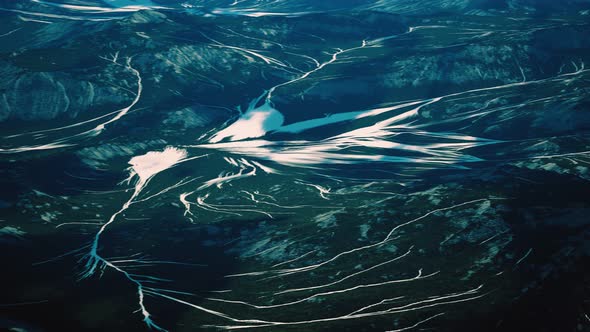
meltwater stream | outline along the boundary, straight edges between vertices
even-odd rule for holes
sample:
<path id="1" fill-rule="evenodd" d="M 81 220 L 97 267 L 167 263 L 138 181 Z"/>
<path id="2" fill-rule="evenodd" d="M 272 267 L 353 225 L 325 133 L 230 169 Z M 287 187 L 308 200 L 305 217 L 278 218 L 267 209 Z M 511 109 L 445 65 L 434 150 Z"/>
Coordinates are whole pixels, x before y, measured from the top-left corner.
<path id="1" fill-rule="evenodd" d="M 0 200 L 0 245 L 20 254 L 5 259 L 15 276 L 0 303 L 0 327 L 6 317 L 12 329 L 35 324 L 53 331 L 70 325 L 77 330 L 179 331 L 222 330 L 284 331 L 464 331 L 539 328 L 527 318 L 552 307 L 560 324 L 584 327 L 584 295 L 559 309 L 551 306 L 584 291 L 577 268 L 583 262 L 590 156 L 587 115 L 589 71 L 585 39 L 558 43 L 554 35 L 583 35 L 589 28 L 584 19 L 551 19 L 537 15 L 521 19 L 497 10 L 478 9 L 428 16 L 398 16 L 394 8 L 414 9 L 408 2 L 352 1 L 331 6 L 285 1 L 81 1 L 36 1 L 2 10 L 13 26 L 0 36 L 18 45 L 28 32 L 40 57 L 20 46 L 0 60 L 7 82 L 0 87 L 0 106 L 24 128 L 4 127 L 0 149 L 2 185 Z M 57 96 L 30 98 L 49 109 L 62 99 L 81 116 L 61 114 L 28 126 L 13 105 L 25 105 L 22 88 L 37 82 L 50 82 Z M 94 98 L 87 110 L 77 110 L 77 94 Z M 71 29 L 55 42 L 38 41 L 62 28 Z M 64 54 L 85 60 L 69 64 Z M 76 52 L 51 53 L 62 48 Z M 77 90 L 69 81 L 81 82 Z"/>
<path id="2" fill-rule="evenodd" d="M 318 210 L 317 219 L 332 218 L 348 209 L 345 197 L 360 196 L 371 187 L 388 186 L 391 180 L 371 180 L 357 192 L 347 178 L 332 178 L 333 172 L 320 170 L 325 165 L 364 164 L 376 170 L 386 164 L 398 164 L 398 176 L 416 178 L 422 172 L 451 168 L 468 169 L 470 163 L 486 161 L 468 153 L 469 149 L 502 143 L 502 141 L 471 136 L 456 132 L 427 130 L 441 123 L 422 116 L 423 108 L 436 109 L 437 104 L 450 100 L 485 97 L 492 100 L 510 92 L 512 88 L 569 80 L 586 72 L 583 66 L 574 72 L 534 81 L 526 81 L 464 91 L 422 100 L 401 101 L 389 106 L 335 114 L 285 125 L 285 117 L 273 104 L 273 94 L 280 94 L 280 88 L 309 78 L 339 60 L 338 55 L 364 48 L 376 43 L 363 41 L 360 47 L 336 51 L 326 63 L 313 59 L 317 67 L 291 80 L 272 87 L 248 103 L 248 108 L 233 122 L 211 134 L 206 143 L 181 147 L 195 151 L 219 151 L 229 169 L 221 166 L 219 175 L 195 185 L 183 180 L 159 192 L 164 193 L 174 189 L 195 188 L 178 196 L 188 222 L 199 224 L 207 214 L 243 218 L 251 216 L 272 220 L 305 209 Z M 144 301 L 146 295 L 174 302 L 219 318 L 221 322 L 210 326 L 227 330 L 287 326 L 298 326 L 360 319 L 418 311 L 481 299 L 491 292 L 484 283 L 449 292 L 436 292 L 410 300 L 406 295 L 394 296 L 363 304 L 345 314 L 329 314 L 307 319 L 269 319 L 265 312 L 309 305 L 314 302 L 327 303 L 333 298 L 370 289 L 425 282 L 440 277 L 441 269 L 417 267 L 413 274 L 398 277 L 370 281 L 363 278 L 375 270 L 404 261 L 417 250 L 416 245 L 408 245 L 403 251 L 370 264 L 359 264 L 351 271 L 340 270 L 324 282 L 319 276 L 339 266 L 341 262 L 399 243 L 404 230 L 431 217 L 462 209 L 485 210 L 493 204 L 500 204 L 509 198 L 489 194 L 434 209 L 411 219 L 401 220 L 376 242 L 356 246 L 345 246 L 342 251 L 320 257 L 317 249 L 272 265 L 267 269 L 226 275 L 238 285 L 264 284 L 258 299 L 254 302 L 251 295 L 237 296 L 232 294 L 248 294 L 248 286 L 238 292 L 232 288 L 204 298 L 206 304 L 199 304 L 182 296 L 191 294 L 177 289 L 146 286 L 143 281 L 158 282 L 158 278 L 128 272 L 98 254 L 100 234 L 135 202 L 144 202 L 153 197 L 139 199 L 139 195 L 153 177 L 178 163 L 190 160 L 187 150 L 171 147 L 161 152 L 156 151 L 131 159 L 131 179 L 138 177 L 132 196 L 99 230 L 91 247 L 84 277 L 89 277 L 99 268 L 113 268 L 137 286 L 138 304 L 148 327 L 163 329 L 153 321 Z M 281 204 L 282 197 L 273 193 L 275 187 L 285 185 L 290 181 L 301 190 L 313 190 L 324 202 L 300 205 Z M 298 136 L 306 131 L 334 125 L 343 127 L 341 131 L 318 140 L 274 140 L 273 136 L 281 134 Z M 447 125 L 481 118 L 498 110 L 483 108 L 444 121 Z M 258 177 L 272 177 L 274 186 L 261 191 L 249 191 L 242 181 L 251 181 Z M 334 181 L 339 190 L 296 178 L 306 177 L 306 168 L 319 175 Z M 269 246 L 266 239 L 254 257 L 289 247 L 304 239 Z M 395 331 L 415 328 L 445 314 L 442 309 Z M 265 64 L 282 66 L 282 61 L 259 56 Z M 251 315 L 243 316 L 233 312 L 244 307 Z M 387 201 L 389 193 L 374 191 L 384 195 L 381 202 Z M 319 282 L 303 282 L 313 275 Z M 236 203 L 221 203 L 225 196 Z M 299 261 L 315 257 L 310 264 Z M 407 143 L 413 136 L 418 143 Z M 125 259 L 127 263 L 138 262 L 133 259 Z M 287 166 L 278 169 L 274 165 Z M 221 308 L 214 303 L 224 304 Z"/>

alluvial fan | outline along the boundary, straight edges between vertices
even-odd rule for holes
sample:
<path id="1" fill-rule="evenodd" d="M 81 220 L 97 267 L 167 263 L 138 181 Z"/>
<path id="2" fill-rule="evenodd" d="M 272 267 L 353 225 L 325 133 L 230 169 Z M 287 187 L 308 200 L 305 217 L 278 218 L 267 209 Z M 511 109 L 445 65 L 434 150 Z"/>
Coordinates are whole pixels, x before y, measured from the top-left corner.
<path id="1" fill-rule="evenodd" d="M 84 0 L 0 0 L 0 249 L 3 266 L 0 305 L 0 329 L 12 331 L 412 331 L 590 331 L 590 275 L 589 271 L 590 199 L 590 1 L 500 0 L 332 0 L 328 1 L 292 0 Z"/>

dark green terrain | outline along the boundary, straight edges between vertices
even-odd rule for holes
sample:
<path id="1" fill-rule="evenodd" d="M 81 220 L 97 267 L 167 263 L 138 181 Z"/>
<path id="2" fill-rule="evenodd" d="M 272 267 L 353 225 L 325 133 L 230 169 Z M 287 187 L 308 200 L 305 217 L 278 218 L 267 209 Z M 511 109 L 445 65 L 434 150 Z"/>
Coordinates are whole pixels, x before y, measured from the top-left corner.
<path id="1" fill-rule="evenodd" d="M 508 0 L 343 0 L 339 1 L 253 0 L 126 0 L 0 0 L 0 255 L 1 263 L 0 330 L 17 331 L 367 331 L 590 331 L 590 69 L 590 1 Z"/>

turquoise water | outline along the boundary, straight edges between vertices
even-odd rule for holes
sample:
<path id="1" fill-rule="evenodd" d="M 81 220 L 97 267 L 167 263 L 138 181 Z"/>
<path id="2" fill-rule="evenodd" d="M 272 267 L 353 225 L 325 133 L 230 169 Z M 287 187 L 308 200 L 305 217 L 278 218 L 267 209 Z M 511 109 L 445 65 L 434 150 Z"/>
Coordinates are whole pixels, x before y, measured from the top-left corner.
<path id="1" fill-rule="evenodd" d="M 0 328 L 15 331 L 203 331 L 212 330 L 315 331 L 588 331 L 587 221 L 590 167 L 588 69 L 590 51 L 586 3 L 557 5 L 541 2 L 506 1 L 501 4 L 433 1 L 357 1 L 316 4 L 301 1 L 119 2 L 110 7 L 108 2 L 0 2 L 0 137 L 0 246 L 3 265 Z"/>

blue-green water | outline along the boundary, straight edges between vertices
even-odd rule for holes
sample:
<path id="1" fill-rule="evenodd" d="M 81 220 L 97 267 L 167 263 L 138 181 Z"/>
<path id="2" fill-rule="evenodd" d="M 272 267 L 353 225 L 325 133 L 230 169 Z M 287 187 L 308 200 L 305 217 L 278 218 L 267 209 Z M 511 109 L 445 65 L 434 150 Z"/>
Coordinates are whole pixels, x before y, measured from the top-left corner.
<path id="1" fill-rule="evenodd" d="M 589 127 L 590 4 L 586 1 L 393 1 L 153 1 L 0 1 L 0 243 L 3 266 L 0 305 L 0 328 L 12 331 L 206 331 L 211 330 L 310 331 L 587 331 L 590 327 L 588 292 Z"/>

